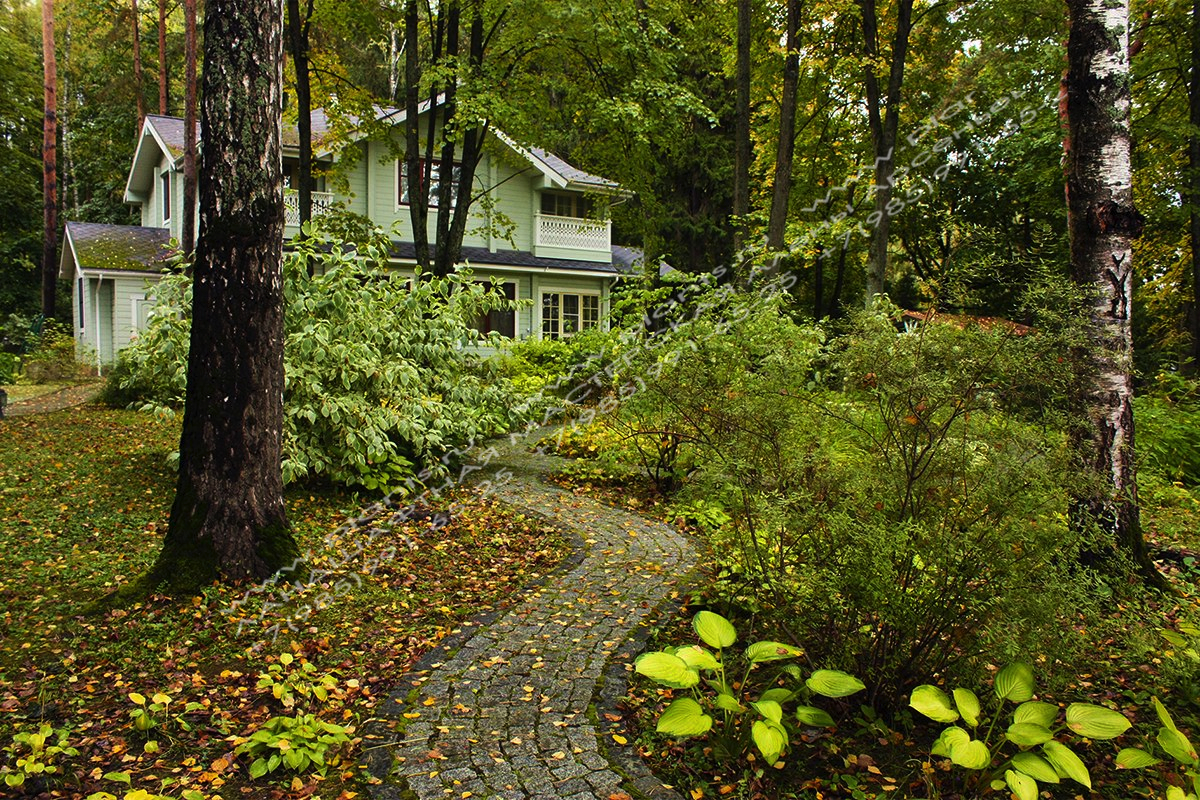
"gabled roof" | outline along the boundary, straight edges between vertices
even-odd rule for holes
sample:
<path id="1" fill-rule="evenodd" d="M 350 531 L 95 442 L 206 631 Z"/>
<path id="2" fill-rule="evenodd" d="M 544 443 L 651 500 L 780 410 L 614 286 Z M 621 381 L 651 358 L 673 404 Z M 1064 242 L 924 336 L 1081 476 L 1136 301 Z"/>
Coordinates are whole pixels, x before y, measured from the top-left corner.
<path id="1" fill-rule="evenodd" d="M 168 253 L 170 230 L 159 228 L 93 223 L 67 222 L 65 228 L 65 242 L 60 263 L 60 277 L 71 278 L 75 269 L 90 271 L 145 273 L 157 273 L 161 271 Z"/>
<path id="2" fill-rule="evenodd" d="M 124 197 L 126 204 L 146 201 L 142 188 L 148 186 L 153 179 L 153 171 L 165 155 L 172 169 L 178 169 L 182 163 L 184 153 L 185 123 L 183 119 L 159 115 L 147 115 L 140 131 L 132 165 L 127 181 Z M 199 127 L 197 123 L 197 137 L 199 140 Z"/>

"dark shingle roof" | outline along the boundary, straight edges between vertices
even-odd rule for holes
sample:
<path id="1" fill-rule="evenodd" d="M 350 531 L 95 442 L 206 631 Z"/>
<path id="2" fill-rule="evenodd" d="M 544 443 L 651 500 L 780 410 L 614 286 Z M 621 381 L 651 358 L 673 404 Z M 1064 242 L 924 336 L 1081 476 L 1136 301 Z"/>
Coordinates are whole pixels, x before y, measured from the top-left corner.
<path id="1" fill-rule="evenodd" d="M 529 151 L 536 157 L 569 181 L 575 183 L 593 185 L 599 187 L 613 188 L 617 187 L 617 183 L 602 177 L 594 175 L 572 165 L 563 159 L 541 148 L 535 147 L 528 147 Z"/>
<path id="2" fill-rule="evenodd" d="M 91 270 L 156 272 L 162 269 L 170 238 L 170 230 L 158 228 L 91 223 L 69 222 L 65 226 L 79 269 Z"/>
<path id="3" fill-rule="evenodd" d="M 185 122 L 182 118 L 158 115 L 147 115 L 146 119 L 150 123 L 161 140 L 169 148 L 172 159 L 177 159 L 183 156 L 185 143 Z M 199 123 L 197 123 L 197 134 L 199 134 Z"/>
<path id="4" fill-rule="evenodd" d="M 540 258 L 527 251 L 502 250 L 494 252 L 478 247 L 462 247 L 461 260 L 476 266 L 493 265 L 503 266 L 526 267 L 533 269 L 559 269 L 601 274 L 617 274 L 617 269 L 612 263 L 602 262 L 577 261 L 564 259 Z M 415 245 L 410 242 L 392 242 L 392 258 L 415 259 Z M 436 252 L 436 248 L 431 246 L 431 255 Z"/>

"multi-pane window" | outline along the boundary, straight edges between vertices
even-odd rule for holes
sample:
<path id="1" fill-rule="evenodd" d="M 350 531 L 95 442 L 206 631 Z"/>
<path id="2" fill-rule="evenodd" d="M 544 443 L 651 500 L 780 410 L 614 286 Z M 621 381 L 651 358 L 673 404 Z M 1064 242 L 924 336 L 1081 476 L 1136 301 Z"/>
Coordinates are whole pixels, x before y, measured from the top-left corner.
<path id="1" fill-rule="evenodd" d="M 409 180 L 407 173 L 407 161 L 400 158 L 397 162 L 397 199 L 398 205 L 409 205 L 411 196 L 410 187 L 414 182 L 418 188 L 423 185 L 427 162 L 423 159 L 418 160 L 418 173 L 415 182 Z M 441 184 L 440 175 L 440 160 L 430 163 L 428 202 L 428 207 L 438 207 Z M 455 162 L 452 166 L 452 176 L 450 190 L 452 207 L 457 196 L 459 183 L 461 175 L 461 164 Z"/>
<path id="2" fill-rule="evenodd" d="M 160 176 L 160 192 L 161 198 L 162 220 L 165 223 L 169 221 L 171 217 L 171 180 L 169 171 L 163 171 Z"/>
<path id="3" fill-rule="evenodd" d="M 557 339 L 567 337 L 583 329 L 593 327 L 599 324 L 600 316 L 600 297 L 596 295 L 568 293 L 542 293 L 542 334 L 544 339 Z"/>
<path id="4" fill-rule="evenodd" d="M 543 192 L 541 196 L 541 213 L 545 215 L 584 218 L 594 216 L 594 203 L 592 199 L 581 194 L 550 192 Z"/>
<path id="5" fill-rule="evenodd" d="M 516 338 L 516 311 L 511 309 L 495 309 L 478 317 L 474 327 L 482 333 L 486 334 L 494 332 L 509 338 Z M 510 282 L 502 283 L 494 283 L 487 281 L 476 281 L 491 290 L 502 294 L 504 298 L 511 301 L 516 299 L 516 285 Z"/>

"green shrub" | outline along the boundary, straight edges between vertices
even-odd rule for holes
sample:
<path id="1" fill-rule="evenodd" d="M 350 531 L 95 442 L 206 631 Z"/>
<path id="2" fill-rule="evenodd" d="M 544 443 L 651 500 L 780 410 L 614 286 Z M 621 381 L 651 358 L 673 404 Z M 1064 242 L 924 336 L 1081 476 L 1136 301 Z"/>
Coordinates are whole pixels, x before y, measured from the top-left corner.
<path id="1" fill-rule="evenodd" d="M 386 271 L 386 243 L 350 253 L 327 241 L 306 240 L 285 258 L 285 363 L 284 480 L 290 482 L 317 477 L 370 490 L 390 491 L 426 468 L 426 477 L 445 472 L 439 459 L 445 452 L 508 429 L 517 399 L 515 392 L 471 347 L 489 340 L 472 328 L 473 321 L 488 310 L 512 303 L 473 283 L 466 272 L 441 279 L 422 276 L 414 280 Z M 179 274 L 162 279 L 156 292 L 158 302 L 147 329 L 122 355 L 112 374 L 107 395 L 117 402 L 166 413 L 184 404 L 190 321 L 190 278 Z M 307 276 L 309 262 L 316 266 L 316 277 Z"/>
<path id="2" fill-rule="evenodd" d="M 0 352 L 0 385 L 14 383 L 20 371 L 20 357 L 13 353 Z"/>
<path id="3" fill-rule="evenodd" d="M 253 760 L 249 767 L 250 778 L 259 778 L 281 767 L 298 772 L 306 772 L 311 768 L 323 776 L 338 750 L 350 742 L 348 729 L 316 718 L 310 714 L 273 717 L 236 748 L 236 752 L 248 754 Z"/>
<path id="4" fill-rule="evenodd" d="M 42 723 L 36 732 L 23 732 L 15 734 L 11 743 L 2 749 L 11 763 L 0 768 L 6 787 L 22 788 L 30 779 L 52 779 L 61 773 L 63 769 L 61 762 L 66 757 L 78 757 L 78 750 L 69 744 L 69 732 L 65 729 L 53 729 L 49 723 Z"/>
<path id="5" fill-rule="evenodd" d="M 72 379 L 79 375 L 80 369 L 76 356 L 76 343 L 70 331 L 63 323 L 56 320 L 47 320 L 42 331 L 23 361 L 25 374 L 29 381 L 36 384 Z"/>
<path id="6" fill-rule="evenodd" d="M 1144 468 L 1152 471 L 1171 481 L 1179 481 L 1190 488 L 1200 487 L 1200 425 L 1200 399 L 1195 384 L 1174 376 L 1163 375 L 1151 393 L 1137 396 L 1134 401 L 1139 461 Z"/>

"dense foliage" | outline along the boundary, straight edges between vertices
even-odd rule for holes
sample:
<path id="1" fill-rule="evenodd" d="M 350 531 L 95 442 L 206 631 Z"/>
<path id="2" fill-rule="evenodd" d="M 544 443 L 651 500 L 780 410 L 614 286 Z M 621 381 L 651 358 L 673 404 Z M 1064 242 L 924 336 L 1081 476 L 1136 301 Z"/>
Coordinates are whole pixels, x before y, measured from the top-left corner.
<path id="1" fill-rule="evenodd" d="M 440 460 L 445 453 L 506 429 L 515 395 L 473 347 L 490 341 L 472 326 L 481 315 L 507 301 L 463 273 L 443 279 L 404 276 L 386 269 L 386 251 L 380 243 L 348 251 L 328 241 L 311 240 L 298 244 L 286 259 L 284 478 L 288 482 L 316 477 L 369 489 L 391 490 L 423 471 L 426 479 L 445 470 Z M 181 407 L 185 394 L 189 327 L 190 278 L 180 273 L 160 281 L 150 325 L 121 356 L 109 379 L 109 401 L 163 411 Z M 316 266 L 314 277 L 308 277 L 308 265 Z"/>

